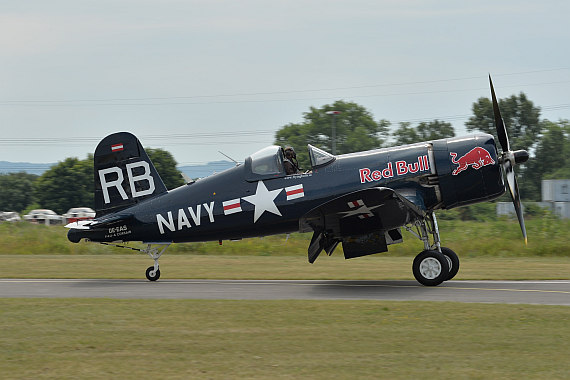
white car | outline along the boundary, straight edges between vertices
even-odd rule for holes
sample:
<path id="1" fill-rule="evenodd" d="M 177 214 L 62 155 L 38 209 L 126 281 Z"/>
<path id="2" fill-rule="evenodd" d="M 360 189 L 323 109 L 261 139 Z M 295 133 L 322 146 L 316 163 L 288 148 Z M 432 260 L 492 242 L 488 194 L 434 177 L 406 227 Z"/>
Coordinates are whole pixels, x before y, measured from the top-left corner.
<path id="1" fill-rule="evenodd" d="M 37 224 L 44 224 L 48 225 L 61 224 L 63 223 L 63 217 L 57 214 L 53 211 L 48 209 L 35 209 L 28 214 L 24 216 L 24 220 Z"/>
<path id="2" fill-rule="evenodd" d="M 0 212 L 0 222 L 6 221 L 7 222 L 18 222 L 22 220 L 17 212 L 1 211 Z"/>
<path id="3" fill-rule="evenodd" d="M 75 207 L 77 208 L 72 208 L 67 211 L 63 216 L 65 218 L 66 224 L 76 222 L 80 220 L 90 220 L 94 218 L 96 214 L 94 210 L 90 208 L 86 207 Z"/>

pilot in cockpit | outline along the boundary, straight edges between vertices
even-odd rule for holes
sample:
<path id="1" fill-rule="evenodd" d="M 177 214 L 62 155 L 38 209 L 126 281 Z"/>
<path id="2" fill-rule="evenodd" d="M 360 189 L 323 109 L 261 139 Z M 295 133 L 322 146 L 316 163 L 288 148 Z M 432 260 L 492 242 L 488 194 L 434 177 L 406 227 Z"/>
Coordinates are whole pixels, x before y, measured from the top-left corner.
<path id="1" fill-rule="evenodd" d="M 300 172 L 297 159 L 296 158 L 296 154 L 293 148 L 289 146 L 284 149 L 284 167 L 287 175 L 296 174 Z"/>

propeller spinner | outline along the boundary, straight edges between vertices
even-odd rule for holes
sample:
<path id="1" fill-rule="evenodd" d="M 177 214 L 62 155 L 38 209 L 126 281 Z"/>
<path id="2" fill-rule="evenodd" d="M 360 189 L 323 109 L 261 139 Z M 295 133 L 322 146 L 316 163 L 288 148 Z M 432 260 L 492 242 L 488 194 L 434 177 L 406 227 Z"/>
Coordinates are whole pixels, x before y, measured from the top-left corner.
<path id="1" fill-rule="evenodd" d="M 493 85 L 490 74 L 489 79 L 491 91 L 495 123 L 498 137 L 502 149 L 502 153 L 500 160 L 507 178 L 508 187 L 515 209 L 517 216 L 526 245 L 527 243 L 527 236 L 521 204 L 520 195 L 516 178 L 513 167 L 516 164 L 524 163 L 528 160 L 529 156 L 528 152 L 524 150 L 511 151 L 506 128 L 503 121 L 498 104 Z"/>

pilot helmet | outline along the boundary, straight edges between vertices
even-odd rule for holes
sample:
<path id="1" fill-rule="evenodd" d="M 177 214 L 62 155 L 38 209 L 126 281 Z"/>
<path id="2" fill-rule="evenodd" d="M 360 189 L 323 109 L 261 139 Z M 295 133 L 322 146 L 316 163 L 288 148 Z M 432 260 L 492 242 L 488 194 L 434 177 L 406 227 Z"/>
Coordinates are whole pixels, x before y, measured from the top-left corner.
<path id="1" fill-rule="evenodd" d="M 287 146 L 284 150 L 285 157 L 288 158 L 296 158 L 296 154 L 294 150 L 291 146 Z"/>

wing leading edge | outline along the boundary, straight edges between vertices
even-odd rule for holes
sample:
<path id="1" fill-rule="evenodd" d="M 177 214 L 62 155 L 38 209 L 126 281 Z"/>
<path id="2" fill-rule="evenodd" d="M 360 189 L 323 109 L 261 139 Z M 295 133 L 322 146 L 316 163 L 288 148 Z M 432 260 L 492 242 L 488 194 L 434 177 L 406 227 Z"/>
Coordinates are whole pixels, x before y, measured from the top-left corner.
<path id="1" fill-rule="evenodd" d="M 402 238 L 399 227 L 413 222 L 425 216 L 423 198 L 414 191 L 402 190 L 396 191 L 390 188 L 382 187 L 375 187 L 349 193 L 324 203 L 305 214 L 300 220 L 300 228 L 301 232 L 315 231 L 308 250 L 309 262 L 313 263 L 323 249 L 330 255 L 339 243 L 343 243 L 344 254 L 347 259 L 386 251 L 388 244 L 400 242 Z"/>

